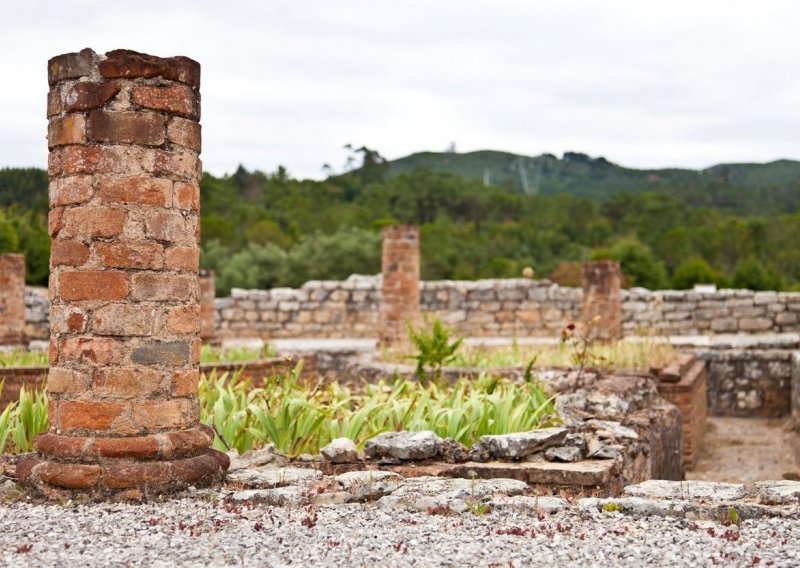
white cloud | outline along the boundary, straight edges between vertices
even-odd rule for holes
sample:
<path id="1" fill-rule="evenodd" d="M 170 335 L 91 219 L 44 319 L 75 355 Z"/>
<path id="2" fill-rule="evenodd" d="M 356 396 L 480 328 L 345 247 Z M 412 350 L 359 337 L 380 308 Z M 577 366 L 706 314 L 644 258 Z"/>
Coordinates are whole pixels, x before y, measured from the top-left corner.
<path id="1" fill-rule="evenodd" d="M 704 167 L 718 162 L 800 158 L 798 52 L 800 37 L 795 30 L 800 8 L 795 2 L 679 1 L 664 3 L 625 1 L 428 1 L 306 0 L 261 2 L 163 1 L 145 0 L 135 3 L 0 0 L 0 49 L 5 54 L 0 63 L 0 166 L 45 165 L 45 63 L 50 56 L 89 46 L 100 52 L 121 47 L 163 55 L 185 54 L 203 64 L 204 165 L 213 173 L 231 172 L 238 165 L 272 171 L 281 163 L 295 175 L 320 177 L 322 164 L 342 165 L 342 144 L 369 145 L 392 159 L 420 150 L 442 150 L 453 140 L 461 151 L 490 148 L 525 153 L 583 151 L 634 167 Z"/>

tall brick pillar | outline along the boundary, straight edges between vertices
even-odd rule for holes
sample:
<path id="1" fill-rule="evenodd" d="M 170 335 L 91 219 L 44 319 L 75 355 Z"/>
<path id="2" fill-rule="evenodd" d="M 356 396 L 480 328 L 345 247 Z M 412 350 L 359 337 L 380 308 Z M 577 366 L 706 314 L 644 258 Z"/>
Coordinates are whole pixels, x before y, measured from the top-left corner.
<path id="1" fill-rule="evenodd" d="M 25 275 L 25 265 L 24 254 L 0 254 L 0 345 L 21 345 L 23 340 L 25 324 L 25 306 L 24 297 Z"/>
<path id="2" fill-rule="evenodd" d="M 613 341 L 621 338 L 622 319 L 621 306 L 621 296 L 622 274 L 619 262 L 608 260 L 599 261 L 585 262 L 583 266 L 583 295 L 581 315 L 581 323 L 584 330 L 590 330 L 590 338 L 603 341 Z"/>
<path id="3" fill-rule="evenodd" d="M 200 64 L 185 57 L 160 58 L 119 49 L 101 56 L 88 49 L 52 58 L 48 64 L 50 92 L 48 97 L 51 261 L 51 365 L 48 380 L 50 431 L 36 439 L 37 457 L 20 464 L 18 473 L 28 484 L 53 497 L 71 489 L 102 496 L 130 498 L 170 492 L 189 485 L 206 485 L 220 479 L 226 458 L 209 448 L 214 438 L 211 429 L 200 424 L 198 398 L 200 327 L 198 298 L 200 135 Z"/>
<path id="4" fill-rule="evenodd" d="M 403 350 L 408 344 L 408 323 L 418 324 L 420 317 L 420 291 L 419 287 L 420 267 L 419 228 L 415 226 L 388 226 L 383 228 L 382 237 L 382 269 L 383 281 L 380 320 L 380 347 L 392 350 Z"/>
<path id="5" fill-rule="evenodd" d="M 215 272 L 207 270 L 201 270 L 199 278 L 200 294 L 200 338 L 205 343 L 213 344 L 216 340 L 215 333 Z"/>

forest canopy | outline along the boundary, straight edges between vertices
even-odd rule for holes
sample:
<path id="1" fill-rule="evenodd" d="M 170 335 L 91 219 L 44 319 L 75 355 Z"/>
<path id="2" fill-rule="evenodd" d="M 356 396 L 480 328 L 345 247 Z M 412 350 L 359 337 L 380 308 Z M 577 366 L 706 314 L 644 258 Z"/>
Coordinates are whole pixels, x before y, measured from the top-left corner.
<path id="1" fill-rule="evenodd" d="M 377 152 L 364 148 L 361 168 L 320 181 L 293 179 L 283 167 L 271 174 L 239 168 L 234 173 L 219 178 L 205 172 L 201 182 L 202 266 L 217 271 L 218 294 L 226 294 L 231 287 L 259 288 L 298 286 L 310 279 L 343 279 L 353 273 L 374 274 L 380 271 L 380 227 L 389 224 L 416 224 L 421 226 L 422 278 L 427 280 L 519 277 L 524 267 L 533 267 L 537 278 L 551 277 L 564 285 L 580 284 L 579 262 L 594 258 L 614 258 L 621 262 L 628 286 L 690 288 L 697 282 L 755 289 L 795 289 L 800 287 L 800 186 L 782 164 L 777 182 L 737 170 L 733 180 L 718 175 L 693 178 L 682 169 L 673 181 L 669 175 L 640 172 L 638 186 L 629 170 L 573 152 L 560 159 L 547 157 L 554 180 L 539 175 L 536 193 L 508 181 L 494 185 L 471 170 L 447 171 L 426 154 L 412 169 L 407 158 L 393 163 L 383 160 Z M 0 251 L 26 253 L 28 283 L 46 285 L 50 242 L 47 233 L 47 174 L 39 169 L 0 169 Z M 621 171 L 618 190 L 612 191 L 614 167 Z M 563 189 L 549 191 L 560 178 Z"/>

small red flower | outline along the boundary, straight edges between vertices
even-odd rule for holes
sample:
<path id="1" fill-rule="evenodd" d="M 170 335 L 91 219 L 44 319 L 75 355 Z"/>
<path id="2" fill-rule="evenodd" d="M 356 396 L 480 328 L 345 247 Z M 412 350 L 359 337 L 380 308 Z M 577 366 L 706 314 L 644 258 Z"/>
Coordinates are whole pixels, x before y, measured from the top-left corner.
<path id="1" fill-rule="evenodd" d="M 569 323 L 566 327 L 567 329 L 571 331 L 575 330 L 576 326 L 574 323 Z"/>

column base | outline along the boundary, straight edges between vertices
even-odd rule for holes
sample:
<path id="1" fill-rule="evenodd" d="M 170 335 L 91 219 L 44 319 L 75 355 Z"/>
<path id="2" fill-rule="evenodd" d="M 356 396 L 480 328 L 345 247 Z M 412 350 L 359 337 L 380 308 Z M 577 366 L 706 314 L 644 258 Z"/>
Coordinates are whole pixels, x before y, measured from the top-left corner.
<path id="1" fill-rule="evenodd" d="M 39 452 L 22 459 L 17 466 L 17 477 L 20 483 L 39 495 L 54 499 L 81 497 L 96 500 L 114 499 L 143 500 L 154 496 L 174 493 L 190 487 L 207 487 L 221 482 L 230 464 L 229 456 L 209 447 L 214 437 L 206 426 L 186 430 L 139 437 L 119 438 L 68 436 L 47 433 L 37 437 L 35 444 Z"/>

